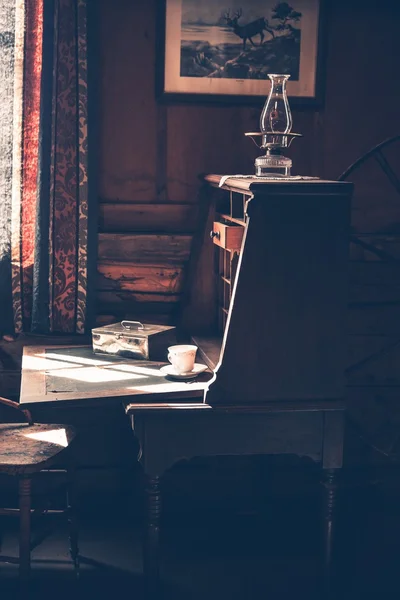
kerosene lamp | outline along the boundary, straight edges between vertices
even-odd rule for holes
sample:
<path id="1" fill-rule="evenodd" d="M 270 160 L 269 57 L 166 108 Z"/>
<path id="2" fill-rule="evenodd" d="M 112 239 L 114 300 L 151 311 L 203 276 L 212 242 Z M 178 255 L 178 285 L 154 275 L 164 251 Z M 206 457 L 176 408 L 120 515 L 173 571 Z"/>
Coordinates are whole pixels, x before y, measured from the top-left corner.
<path id="1" fill-rule="evenodd" d="M 292 117 L 286 90 L 286 83 L 290 76 L 285 74 L 269 74 L 268 76 L 271 81 L 271 89 L 263 108 L 260 118 L 260 131 L 245 133 L 246 136 L 250 137 L 259 148 L 266 151 L 264 155 L 260 156 L 255 159 L 255 176 L 276 178 L 283 177 L 290 177 L 292 164 L 292 160 L 283 154 L 284 150 L 289 147 L 295 137 L 301 137 L 303 135 L 291 132 L 292 124 Z M 262 138 L 259 144 L 255 138 Z"/>

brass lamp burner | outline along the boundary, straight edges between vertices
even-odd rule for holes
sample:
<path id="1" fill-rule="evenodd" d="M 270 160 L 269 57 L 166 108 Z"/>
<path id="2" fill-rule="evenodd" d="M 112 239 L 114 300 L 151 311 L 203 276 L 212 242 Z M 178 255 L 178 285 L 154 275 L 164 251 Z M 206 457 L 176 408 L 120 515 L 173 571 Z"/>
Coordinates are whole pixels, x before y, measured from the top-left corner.
<path id="1" fill-rule="evenodd" d="M 256 146 L 261 149 L 288 148 L 292 143 L 294 138 L 299 138 L 304 136 L 298 133 L 282 133 L 272 132 L 268 133 L 262 132 L 247 132 L 243 135 L 252 139 Z M 260 137 L 262 138 L 260 143 L 257 143 L 255 138 Z"/>

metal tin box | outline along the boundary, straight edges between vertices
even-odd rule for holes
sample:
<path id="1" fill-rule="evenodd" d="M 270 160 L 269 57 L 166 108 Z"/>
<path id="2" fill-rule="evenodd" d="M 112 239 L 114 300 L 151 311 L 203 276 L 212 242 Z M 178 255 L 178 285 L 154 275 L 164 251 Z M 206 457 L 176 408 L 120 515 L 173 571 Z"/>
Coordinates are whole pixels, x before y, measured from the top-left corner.
<path id="1" fill-rule="evenodd" d="M 163 361 L 167 361 L 167 347 L 176 343 L 176 328 L 172 326 L 167 326 L 148 324 L 143 324 L 137 321 L 122 321 L 122 322 L 92 329 L 92 340 L 93 352 L 98 353 L 107 354 L 145 360 Z"/>

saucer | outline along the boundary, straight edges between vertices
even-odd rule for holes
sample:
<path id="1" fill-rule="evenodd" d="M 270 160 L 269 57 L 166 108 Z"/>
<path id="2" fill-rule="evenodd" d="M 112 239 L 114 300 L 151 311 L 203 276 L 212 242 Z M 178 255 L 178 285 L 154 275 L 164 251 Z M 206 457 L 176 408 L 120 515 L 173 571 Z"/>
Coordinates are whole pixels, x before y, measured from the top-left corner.
<path id="1" fill-rule="evenodd" d="M 187 380 L 192 379 L 196 377 L 201 373 L 207 370 L 207 366 L 197 363 L 195 363 L 193 370 L 187 373 L 181 374 L 177 373 L 172 365 L 166 365 L 160 368 L 160 372 L 164 375 L 179 380 Z"/>

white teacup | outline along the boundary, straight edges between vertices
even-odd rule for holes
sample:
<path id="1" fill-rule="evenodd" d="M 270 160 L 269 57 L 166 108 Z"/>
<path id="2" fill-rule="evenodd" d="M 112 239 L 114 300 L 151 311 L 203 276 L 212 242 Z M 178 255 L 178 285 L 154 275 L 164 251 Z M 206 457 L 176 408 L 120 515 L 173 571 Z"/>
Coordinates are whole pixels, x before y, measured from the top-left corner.
<path id="1" fill-rule="evenodd" d="M 168 359 L 174 368 L 177 374 L 182 374 L 189 373 L 193 371 L 197 349 L 197 346 L 191 345 L 176 345 L 168 347 Z"/>

